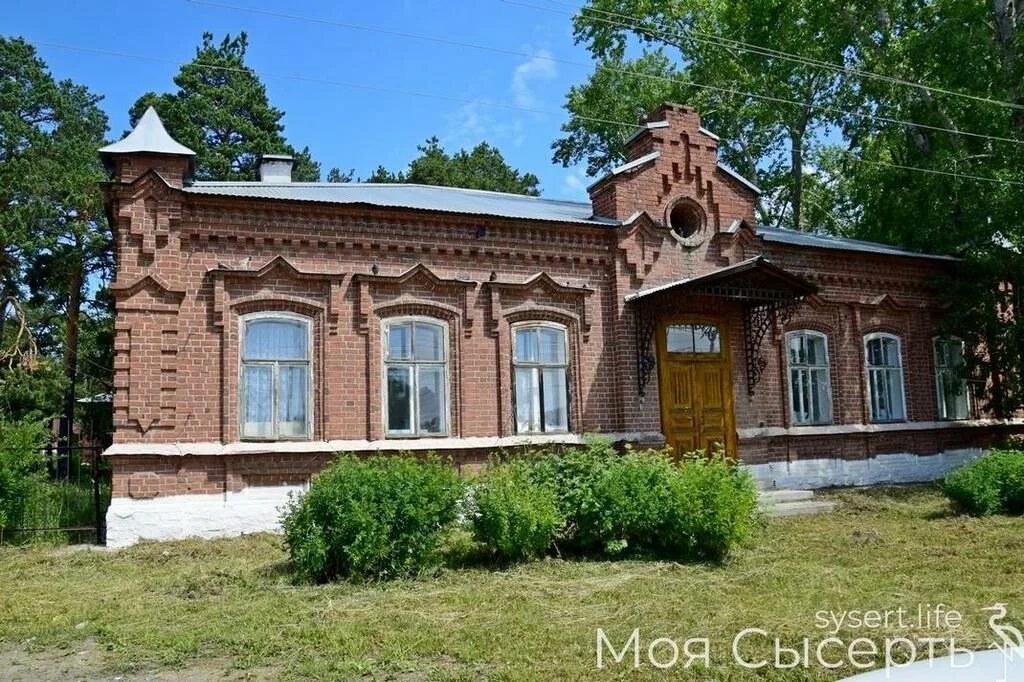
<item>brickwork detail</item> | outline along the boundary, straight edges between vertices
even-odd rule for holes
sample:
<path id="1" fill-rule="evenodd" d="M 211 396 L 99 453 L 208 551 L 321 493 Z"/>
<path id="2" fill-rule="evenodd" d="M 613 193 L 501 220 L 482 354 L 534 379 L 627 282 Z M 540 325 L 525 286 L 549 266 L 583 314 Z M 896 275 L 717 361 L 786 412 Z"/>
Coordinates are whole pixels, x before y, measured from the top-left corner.
<path id="1" fill-rule="evenodd" d="M 765 428 L 790 429 L 785 435 L 739 438 L 740 455 L 747 463 L 762 464 L 832 456 L 855 460 L 893 452 L 925 454 L 984 445 L 995 431 L 974 428 L 849 434 L 826 439 L 792 432 L 785 332 L 811 328 L 827 334 L 835 426 L 864 425 L 868 420 L 862 339 L 870 331 L 887 330 L 903 339 L 908 420 L 923 423 L 937 419 L 931 339 L 942 317 L 928 281 L 949 264 L 932 260 L 789 246 L 761 240 L 753 229 L 756 192 L 718 167 L 715 139 L 700 131 L 699 116 L 689 108 L 666 104 L 647 119 L 669 124 L 645 129 L 629 143 L 631 160 L 658 151 L 658 158 L 598 181 L 591 189 L 593 212 L 621 224 L 596 221 L 591 225 L 376 207 L 209 196 L 182 191 L 190 172 L 187 158 L 131 153 L 115 160 L 108 196 L 116 243 L 115 442 L 118 446 L 239 443 L 239 320 L 250 313 L 290 312 L 309 318 L 312 330 L 312 440 L 370 442 L 369 449 L 400 451 L 403 440 L 386 441 L 383 430 L 382 323 L 395 316 L 415 315 L 438 319 L 449 329 L 450 438 L 516 436 L 513 410 L 512 325 L 534 321 L 563 325 L 568 338 L 571 431 L 657 434 L 661 430 L 656 370 L 644 396 L 638 395 L 634 316 L 626 294 L 704 274 L 758 255 L 819 287 L 787 320 L 773 324 L 760 347 L 765 363 L 755 395 L 747 395 L 742 304 L 698 294 L 668 297 L 650 311 L 658 320 L 673 315 L 712 315 L 727 328 L 734 371 L 735 421 L 739 434 Z M 125 453 L 114 457 L 114 497 L 152 498 L 157 496 L 238 492 L 248 487 L 301 484 L 327 463 L 326 455 L 300 455 L 270 443 L 263 454 L 169 457 Z M 668 209 L 685 198 L 706 214 L 708 236 L 689 244 L 671 236 Z M 456 461 L 474 467 L 491 453 L 460 452 Z"/>

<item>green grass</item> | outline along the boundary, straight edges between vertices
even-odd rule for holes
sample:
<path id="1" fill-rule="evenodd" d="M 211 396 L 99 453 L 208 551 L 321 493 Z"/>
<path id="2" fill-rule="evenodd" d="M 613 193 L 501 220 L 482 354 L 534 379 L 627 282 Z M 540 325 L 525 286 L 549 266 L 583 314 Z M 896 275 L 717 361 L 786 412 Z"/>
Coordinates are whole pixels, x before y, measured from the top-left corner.
<path id="1" fill-rule="evenodd" d="M 979 608 L 1005 601 L 1018 627 L 1024 614 L 1024 519 L 1003 517 L 975 519 L 953 515 L 941 495 L 929 487 L 835 493 L 842 511 L 827 515 L 768 521 L 751 542 L 723 565 L 636 561 L 541 561 L 509 568 L 473 567 L 446 569 L 434 576 L 379 585 L 294 585 L 279 538 L 267 534 L 231 540 L 152 543 L 113 553 L 32 547 L 0 549 L 0 648 L 48 652 L 95 642 L 97 673 L 186 669 L 209 664 L 288 678 L 510 679 L 653 678 L 666 676 L 646 665 L 637 676 L 622 664 L 599 672 L 595 667 L 595 630 L 600 627 L 619 642 L 639 627 L 645 643 L 657 637 L 710 637 L 715 665 L 703 671 L 676 671 L 677 678 L 697 680 L 830 680 L 856 672 L 851 669 L 750 673 L 726 662 L 732 637 L 744 627 L 758 626 L 787 642 L 826 636 L 814 626 L 817 610 L 916 608 L 918 603 L 944 603 L 964 613 L 965 625 L 954 632 L 959 646 L 982 648 L 988 644 L 987 617 Z M 906 631 L 841 632 L 847 640 L 866 634 L 876 640 Z M 941 629 L 912 632 L 916 636 L 952 634 Z"/>

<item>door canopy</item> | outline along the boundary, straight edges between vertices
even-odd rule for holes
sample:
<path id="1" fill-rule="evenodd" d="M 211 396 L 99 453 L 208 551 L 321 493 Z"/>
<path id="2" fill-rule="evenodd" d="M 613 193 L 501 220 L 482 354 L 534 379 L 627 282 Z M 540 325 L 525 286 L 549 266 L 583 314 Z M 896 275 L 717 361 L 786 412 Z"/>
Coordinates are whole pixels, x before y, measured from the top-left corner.
<path id="1" fill-rule="evenodd" d="M 656 323 L 654 312 L 660 302 L 670 301 L 682 296 L 698 296 L 717 297 L 740 302 L 743 309 L 744 335 L 748 390 L 752 395 L 767 363 L 761 350 L 762 343 L 767 332 L 777 324 L 785 321 L 806 297 L 817 293 L 818 286 L 773 264 L 762 256 L 758 256 L 695 278 L 679 280 L 628 294 L 624 300 L 634 308 L 639 396 L 643 396 L 656 362 L 652 347 L 652 340 Z"/>

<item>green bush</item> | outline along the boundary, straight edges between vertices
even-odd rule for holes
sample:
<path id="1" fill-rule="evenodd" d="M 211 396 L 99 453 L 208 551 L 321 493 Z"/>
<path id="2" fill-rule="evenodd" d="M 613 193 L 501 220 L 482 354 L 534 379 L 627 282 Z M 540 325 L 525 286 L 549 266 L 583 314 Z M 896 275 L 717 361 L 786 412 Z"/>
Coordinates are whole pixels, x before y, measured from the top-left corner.
<path id="1" fill-rule="evenodd" d="M 627 451 L 621 454 L 605 443 L 595 442 L 584 448 L 549 456 L 538 461 L 537 472 L 555 491 L 561 513 L 566 519 L 562 541 L 564 546 L 580 553 L 614 555 L 624 553 L 651 554 L 677 560 L 693 558 L 721 559 L 750 533 L 757 505 L 757 490 L 751 476 L 720 455 L 709 458 L 700 453 L 674 461 L 666 451 Z"/>
<path id="2" fill-rule="evenodd" d="M 455 520 L 464 485 L 453 468 L 433 457 L 424 461 L 408 457 L 379 457 L 363 460 L 345 455 L 316 477 L 305 495 L 292 498 L 284 511 L 283 520 L 285 539 L 293 566 L 300 575 L 315 581 L 325 581 L 340 577 L 358 580 L 396 578 L 415 574 L 432 565 L 436 558 L 439 540 L 443 530 Z"/>
<path id="3" fill-rule="evenodd" d="M 559 538 L 566 549 L 582 553 L 602 551 L 604 547 L 603 508 L 597 493 L 597 488 L 609 465 L 619 457 L 619 453 L 605 441 L 595 440 L 580 448 L 570 448 L 560 451 L 535 453 L 534 478 L 541 484 L 554 490 L 559 513 L 566 520 Z"/>
<path id="4" fill-rule="evenodd" d="M 700 453 L 687 457 L 676 466 L 676 473 L 670 480 L 671 500 L 662 534 L 663 550 L 668 556 L 691 557 L 715 560 L 721 560 L 735 547 L 747 538 L 752 530 L 758 501 L 757 486 L 748 471 L 739 468 L 719 453 L 709 458 Z"/>
<path id="5" fill-rule="evenodd" d="M 1018 515 L 1024 514 L 1024 452 L 1013 450 L 994 451 L 947 476 L 942 485 L 943 491 L 956 507 L 968 513 L 981 516 L 1003 513 Z"/>
<path id="6" fill-rule="evenodd" d="M 554 489 L 541 481 L 534 474 L 535 465 L 525 460 L 513 460 L 505 463 L 489 467 L 472 487 L 473 499 L 472 525 L 475 538 L 499 557 L 516 560 L 536 557 L 548 550 L 564 520 L 559 511 Z"/>
<path id="7" fill-rule="evenodd" d="M 45 443 L 46 432 L 42 424 L 34 421 L 25 420 L 13 422 L 0 421 L 0 529 L 17 527 L 21 526 L 28 501 L 33 497 L 36 490 L 44 485 L 45 469 L 45 462 L 40 449 Z"/>
<path id="8" fill-rule="evenodd" d="M 664 539 L 666 520 L 672 501 L 672 480 L 678 471 L 666 452 L 645 450 L 641 451 L 629 451 L 609 464 L 596 489 L 597 502 L 602 510 L 600 528 L 593 529 L 601 534 L 605 552 L 611 554 L 628 551 L 657 553 L 661 549 Z"/>

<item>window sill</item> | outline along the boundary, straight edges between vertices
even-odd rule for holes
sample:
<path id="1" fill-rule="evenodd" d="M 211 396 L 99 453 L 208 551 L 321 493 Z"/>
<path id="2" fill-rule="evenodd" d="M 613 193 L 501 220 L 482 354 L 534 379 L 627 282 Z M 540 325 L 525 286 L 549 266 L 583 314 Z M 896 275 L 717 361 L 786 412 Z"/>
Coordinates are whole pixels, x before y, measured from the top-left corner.
<path id="1" fill-rule="evenodd" d="M 105 456 L 133 455 L 182 456 L 222 456 L 256 454 L 300 454 L 354 452 L 442 451 L 487 449 L 541 445 L 581 445 L 592 439 L 614 442 L 635 442 L 655 445 L 664 443 L 664 437 L 659 431 L 585 434 L 573 433 L 495 437 L 490 436 L 458 438 L 450 437 L 368 440 L 244 442 L 227 443 L 213 442 L 171 443 L 116 443 L 103 452 Z"/>
<path id="2" fill-rule="evenodd" d="M 870 423 L 838 424 L 818 426 L 765 427 L 738 429 L 737 433 L 740 440 L 749 440 L 787 436 L 828 436 L 850 434 L 865 434 L 908 431 L 939 430 L 957 428 L 976 428 L 998 426 L 1024 426 L 1024 419 L 999 420 L 995 419 L 972 419 L 974 420 L 941 421 Z"/>
<path id="3" fill-rule="evenodd" d="M 441 433 L 433 434 L 418 434 L 396 433 L 387 433 L 384 437 L 387 441 L 408 440 L 443 439 L 451 438 L 450 434 Z"/>

